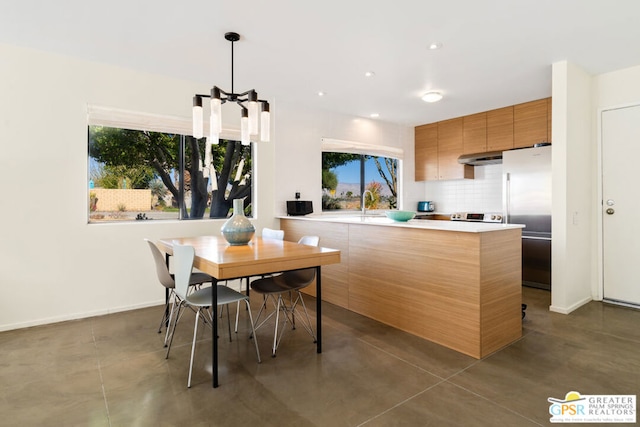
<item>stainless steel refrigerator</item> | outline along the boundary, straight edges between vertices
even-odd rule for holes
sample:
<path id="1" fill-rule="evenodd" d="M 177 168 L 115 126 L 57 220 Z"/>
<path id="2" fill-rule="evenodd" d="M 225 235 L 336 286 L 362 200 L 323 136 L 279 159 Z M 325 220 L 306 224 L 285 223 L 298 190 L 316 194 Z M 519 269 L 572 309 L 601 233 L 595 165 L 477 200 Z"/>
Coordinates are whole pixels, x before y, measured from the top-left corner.
<path id="1" fill-rule="evenodd" d="M 522 233 L 522 276 L 523 285 L 550 290 L 551 286 L 551 174 L 551 145 L 508 151 L 503 152 L 503 206 L 505 221 L 512 224 L 525 224 Z"/>

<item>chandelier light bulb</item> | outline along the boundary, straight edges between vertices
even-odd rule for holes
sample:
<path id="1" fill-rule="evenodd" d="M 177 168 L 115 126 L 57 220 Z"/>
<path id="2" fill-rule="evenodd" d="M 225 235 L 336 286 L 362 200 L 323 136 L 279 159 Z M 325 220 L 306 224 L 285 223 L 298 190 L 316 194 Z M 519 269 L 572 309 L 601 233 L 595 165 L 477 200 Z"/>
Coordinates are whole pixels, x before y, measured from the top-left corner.
<path id="1" fill-rule="evenodd" d="M 248 114 L 248 110 L 245 108 L 242 109 L 241 124 L 241 144 L 244 145 L 250 145 L 249 119 Z"/>
<path id="2" fill-rule="evenodd" d="M 210 104 L 210 109 L 211 113 L 210 118 L 211 133 L 219 134 L 222 130 L 222 126 L 221 119 L 222 116 L 221 111 L 221 100 L 219 96 L 216 98 L 212 96 Z"/>
<path id="3" fill-rule="evenodd" d="M 270 141 L 270 110 L 268 102 L 263 102 L 262 104 L 261 119 L 261 123 L 260 128 L 261 126 L 260 139 L 261 141 L 266 142 Z"/>
<path id="4" fill-rule="evenodd" d="M 199 139 L 203 137 L 203 119 L 202 98 L 196 95 L 193 99 L 193 122 L 192 120 L 193 127 L 192 132 L 194 138 Z"/>
<path id="5" fill-rule="evenodd" d="M 257 101 L 258 97 L 256 92 L 257 91 L 253 90 L 248 93 L 248 105 L 249 127 L 249 133 L 252 135 L 258 135 L 259 125 L 258 103 Z"/>

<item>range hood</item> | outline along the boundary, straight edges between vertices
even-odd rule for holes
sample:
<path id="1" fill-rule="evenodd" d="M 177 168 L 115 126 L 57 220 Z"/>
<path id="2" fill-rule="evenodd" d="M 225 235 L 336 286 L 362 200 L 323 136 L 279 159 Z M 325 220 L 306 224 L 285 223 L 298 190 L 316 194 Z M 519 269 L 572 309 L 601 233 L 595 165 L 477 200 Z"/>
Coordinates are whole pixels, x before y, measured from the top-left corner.
<path id="1" fill-rule="evenodd" d="M 458 163 L 462 164 L 475 166 L 495 164 L 502 164 L 502 151 L 493 151 L 491 152 L 487 152 L 461 155 L 458 159 Z"/>

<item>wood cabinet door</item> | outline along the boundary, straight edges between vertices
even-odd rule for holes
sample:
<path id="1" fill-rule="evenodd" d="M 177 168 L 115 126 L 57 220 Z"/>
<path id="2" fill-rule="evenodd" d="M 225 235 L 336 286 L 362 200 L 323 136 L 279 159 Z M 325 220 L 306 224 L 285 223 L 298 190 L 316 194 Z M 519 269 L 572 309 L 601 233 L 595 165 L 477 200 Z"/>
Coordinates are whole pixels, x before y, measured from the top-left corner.
<path id="1" fill-rule="evenodd" d="M 548 134 L 547 129 L 547 119 L 548 102 L 546 98 L 540 100 L 519 104 L 514 106 L 514 148 L 530 147 L 537 143 L 546 142 Z"/>
<path id="2" fill-rule="evenodd" d="M 468 154 L 486 152 L 487 150 L 487 116 L 486 112 L 476 114 L 463 117 L 463 154 Z"/>
<path id="3" fill-rule="evenodd" d="M 514 107 L 512 106 L 493 110 L 487 112 L 487 151 L 502 151 L 512 149 L 514 146 L 514 128 L 513 124 L 514 116 Z"/>
<path id="4" fill-rule="evenodd" d="M 473 173 L 473 169 L 465 166 L 458 163 L 457 159 L 463 152 L 463 117 L 442 121 L 437 123 L 438 129 L 438 172 L 440 180 L 451 179 L 473 178 L 469 175 L 469 170 Z"/>
<path id="5" fill-rule="evenodd" d="M 438 128 L 437 123 L 428 124 L 415 127 L 415 181 L 438 180 Z"/>
<path id="6" fill-rule="evenodd" d="M 547 98 L 547 141 L 550 142 L 552 141 L 552 134 L 551 136 L 552 130 L 552 98 Z"/>

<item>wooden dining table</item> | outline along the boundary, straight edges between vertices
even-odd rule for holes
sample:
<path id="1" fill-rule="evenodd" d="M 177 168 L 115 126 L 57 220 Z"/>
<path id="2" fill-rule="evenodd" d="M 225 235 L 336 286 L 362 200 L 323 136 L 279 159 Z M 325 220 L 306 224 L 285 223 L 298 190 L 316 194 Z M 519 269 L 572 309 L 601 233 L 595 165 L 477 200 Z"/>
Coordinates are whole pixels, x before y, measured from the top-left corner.
<path id="1" fill-rule="evenodd" d="M 214 280 L 212 287 L 212 295 L 213 307 L 217 306 L 217 292 L 213 292 L 216 288 L 218 281 L 233 279 L 307 268 L 316 268 L 316 315 L 317 353 L 322 353 L 321 300 L 321 265 L 340 263 L 340 250 L 305 245 L 288 241 L 255 237 L 246 245 L 231 246 L 222 236 L 198 236 L 196 237 L 180 237 L 160 239 L 157 243 L 159 248 L 169 255 L 173 255 L 173 246 L 177 244 L 193 246 L 195 250 L 194 267 L 212 276 Z M 212 329 L 213 388 L 218 387 L 218 349 L 217 330 L 218 316 L 214 315 Z"/>

